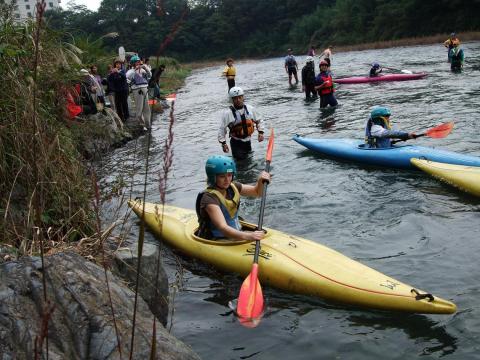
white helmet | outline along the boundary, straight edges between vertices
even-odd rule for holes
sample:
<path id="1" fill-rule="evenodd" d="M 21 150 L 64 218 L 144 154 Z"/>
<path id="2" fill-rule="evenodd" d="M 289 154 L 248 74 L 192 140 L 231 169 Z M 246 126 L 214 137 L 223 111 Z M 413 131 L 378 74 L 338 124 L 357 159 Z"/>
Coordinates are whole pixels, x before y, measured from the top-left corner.
<path id="1" fill-rule="evenodd" d="M 314 60 L 312 56 L 307 56 L 306 59 L 306 63 L 313 62 Z"/>
<path id="2" fill-rule="evenodd" d="M 243 96 L 244 94 L 243 89 L 239 87 L 235 86 L 236 87 L 232 87 L 229 91 L 229 96 L 232 98 L 238 96 Z"/>

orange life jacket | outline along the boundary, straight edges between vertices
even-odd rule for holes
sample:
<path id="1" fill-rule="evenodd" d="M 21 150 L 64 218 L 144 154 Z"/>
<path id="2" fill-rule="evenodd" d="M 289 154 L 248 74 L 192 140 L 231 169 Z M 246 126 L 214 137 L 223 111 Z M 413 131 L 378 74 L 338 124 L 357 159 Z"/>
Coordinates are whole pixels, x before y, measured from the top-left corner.
<path id="1" fill-rule="evenodd" d="M 243 139 L 248 137 L 254 133 L 255 127 L 255 121 L 252 119 L 250 114 L 247 109 L 246 105 L 244 105 L 244 113 L 242 116 L 239 111 L 232 106 L 230 106 L 233 116 L 235 120 L 228 125 L 230 131 L 229 134 L 232 137 Z"/>
<path id="2" fill-rule="evenodd" d="M 323 84 L 327 84 L 325 86 L 320 89 L 320 95 L 326 95 L 334 92 L 333 84 L 333 80 L 329 72 L 322 72 L 321 71 L 320 76 L 323 81 Z"/>

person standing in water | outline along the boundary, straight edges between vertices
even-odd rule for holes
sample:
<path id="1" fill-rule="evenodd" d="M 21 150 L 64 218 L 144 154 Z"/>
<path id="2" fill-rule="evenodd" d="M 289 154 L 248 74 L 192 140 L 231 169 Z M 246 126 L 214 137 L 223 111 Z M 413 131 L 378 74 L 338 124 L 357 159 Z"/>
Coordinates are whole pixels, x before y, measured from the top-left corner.
<path id="1" fill-rule="evenodd" d="M 320 71 L 315 80 L 315 90 L 319 91 L 320 99 L 320 108 L 324 108 L 329 105 L 333 107 L 339 104 L 338 103 L 334 95 L 333 79 L 329 70 L 328 72 L 328 64 L 326 60 L 322 60 L 319 65 Z"/>
<path id="2" fill-rule="evenodd" d="M 222 72 L 222 76 L 225 76 L 227 80 L 228 90 L 230 91 L 231 88 L 235 87 L 235 83 L 236 69 L 233 65 L 234 62 L 232 58 L 228 58 L 226 61 L 226 65 L 223 71 Z"/>
<path id="3" fill-rule="evenodd" d="M 301 75 L 302 86 L 302 90 L 305 94 L 307 100 L 312 98 L 316 98 L 315 81 L 315 72 L 314 61 L 313 57 L 309 56 L 306 59 L 306 65 L 302 68 Z"/>
<path id="4" fill-rule="evenodd" d="M 227 130 L 229 132 L 231 149 L 233 157 L 237 159 L 245 159 L 252 150 L 251 145 L 251 136 L 254 132 L 256 127 L 258 134 L 258 141 L 262 142 L 264 139 L 263 125 L 258 117 L 254 108 L 250 105 L 244 104 L 244 91 L 239 87 L 233 87 L 229 92 L 233 105 L 228 108 L 223 114 L 218 132 L 218 140 L 222 147 L 223 153 L 229 153 L 229 148 L 226 141 Z"/>
<path id="5" fill-rule="evenodd" d="M 455 45 L 460 45 L 460 41 L 454 32 L 452 33 L 451 33 L 449 38 L 444 42 L 444 45 L 447 49 L 448 61 L 450 64 L 451 60 L 451 49 L 453 49 Z"/>
<path id="6" fill-rule="evenodd" d="M 288 75 L 289 83 L 290 86 L 292 86 L 292 74 L 295 78 L 295 84 L 298 84 L 298 74 L 297 76 L 298 66 L 296 60 L 292 53 L 292 49 L 288 49 L 288 54 L 285 58 L 285 65 L 284 63 L 285 70 Z"/>
<path id="7" fill-rule="evenodd" d="M 334 46 L 330 45 L 321 53 L 323 54 L 320 54 L 320 58 L 322 58 L 327 62 L 328 66 L 329 69 L 331 65 L 332 51 L 333 47 Z"/>

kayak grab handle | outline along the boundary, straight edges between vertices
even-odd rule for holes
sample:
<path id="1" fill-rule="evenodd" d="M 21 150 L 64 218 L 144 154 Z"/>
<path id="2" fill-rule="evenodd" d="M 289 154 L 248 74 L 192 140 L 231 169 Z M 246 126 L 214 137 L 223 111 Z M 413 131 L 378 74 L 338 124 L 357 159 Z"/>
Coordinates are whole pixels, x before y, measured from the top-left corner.
<path id="1" fill-rule="evenodd" d="M 421 300 L 427 298 L 428 298 L 429 302 L 430 302 L 434 301 L 434 297 L 433 295 L 429 293 L 421 294 L 415 289 L 411 289 L 411 293 L 414 293 L 416 295 L 415 298 L 417 300 Z"/>

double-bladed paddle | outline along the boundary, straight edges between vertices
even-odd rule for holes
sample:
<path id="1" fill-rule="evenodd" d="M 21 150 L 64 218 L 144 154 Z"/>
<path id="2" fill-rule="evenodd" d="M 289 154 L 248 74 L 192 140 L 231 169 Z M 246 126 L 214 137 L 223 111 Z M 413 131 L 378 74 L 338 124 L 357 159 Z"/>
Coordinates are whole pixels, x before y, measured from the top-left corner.
<path id="1" fill-rule="evenodd" d="M 254 327 L 258 325 L 259 319 L 263 312 L 264 306 L 264 302 L 263 295 L 260 283 L 258 279 L 258 261 L 260 249 L 260 241 L 257 240 L 255 246 L 255 250 L 252 268 L 250 273 L 243 282 L 240 290 L 236 312 L 239 317 L 242 324 L 248 327 Z M 270 134 L 266 156 L 265 171 L 269 173 L 273 150 L 274 140 L 274 133 L 272 127 Z M 258 223 L 258 230 L 262 230 L 263 219 L 268 182 L 264 182 L 263 191 L 261 201 L 259 218 Z"/>
<path id="2" fill-rule="evenodd" d="M 414 138 L 416 138 L 426 136 L 432 138 L 443 138 L 447 136 L 452 130 L 454 126 L 454 122 L 450 122 L 446 123 L 443 123 L 427 130 L 423 133 L 414 136 Z M 404 140 L 399 140 L 393 141 L 390 143 L 394 144 L 398 142 L 406 141 L 410 139 L 406 139 Z"/>

